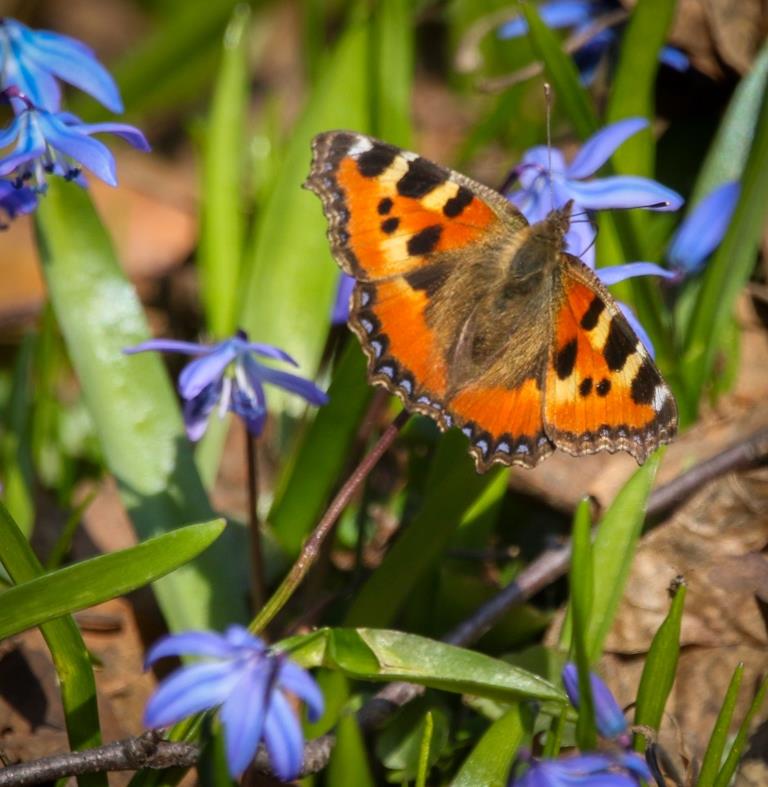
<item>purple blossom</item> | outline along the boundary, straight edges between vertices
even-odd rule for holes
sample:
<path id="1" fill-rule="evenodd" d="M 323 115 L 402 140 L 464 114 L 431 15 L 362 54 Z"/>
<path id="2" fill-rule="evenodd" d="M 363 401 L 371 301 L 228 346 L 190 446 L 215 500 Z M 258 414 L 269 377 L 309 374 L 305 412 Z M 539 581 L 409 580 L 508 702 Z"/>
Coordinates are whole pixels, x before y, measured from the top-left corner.
<path id="1" fill-rule="evenodd" d="M 595 31 L 582 46 L 573 53 L 573 57 L 581 76 L 582 84 L 589 85 L 593 81 L 600 63 L 604 56 L 618 46 L 622 24 L 618 21 L 615 25 L 599 29 L 597 24 L 608 14 L 622 10 L 619 0 L 551 0 L 536 7 L 543 22 L 553 29 L 571 28 L 573 36 L 578 37 L 588 34 L 591 29 Z M 664 46 L 660 52 L 659 59 L 666 65 L 679 71 L 684 71 L 689 68 L 690 62 L 686 55 L 674 47 Z M 499 38 L 506 39 L 518 37 L 527 34 L 528 26 L 524 17 L 518 16 L 502 25 L 498 32 Z"/>
<path id="2" fill-rule="evenodd" d="M 274 771 L 285 782 L 297 776 L 303 760 L 303 737 L 299 721 L 286 695 L 291 693 L 307 704 L 309 720 L 316 721 L 323 713 L 324 705 L 322 693 L 313 678 L 284 654 L 270 650 L 260 639 L 241 626 L 232 624 L 223 635 L 207 631 L 191 631 L 163 637 L 151 647 L 146 658 L 146 667 L 167 656 L 196 656 L 204 660 L 180 668 L 163 681 L 149 701 L 143 718 L 148 727 L 165 727 L 193 714 L 216 708 L 223 727 L 227 763 L 233 779 L 239 777 L 253 759 L 260 742 L 264 741 Z"/>
<path id="3" fill-rule="evenodd" d="M 229 409 L 243 419 L 250 433 L 257 437 L 263 429 L 267 414 L 264 384 L 268 383 L 300 396 L 315 406 L 327 403 L 327 396 L 312 382 L 296 375 L 273 368 L 258 361 L 255 356 L 286 362 L 295 366 L 296 362 L 285 352 L 268 344 L 250 342 L 246 333 L 241 330 L 233 337 L 212 345 L 164 339 L 154 339 L 124 350 L 128 355 L 145 351 L 174 352 L 199 356 L 184 367 L 179 377 L 178 389 L 184 402 L 184 419 L 188 436 L 193 441 L 201 438 L 206 429 L 210 415 L 217 405 L 221 416 Z"/>
<path id="4" fill-rule="evenodd" d="M 23 186 L 21 187 L 7 180 L 0 179 L 0 211 L 6 216 L 9 221 L 14 219 L 18 215 L 23 215 L 34 211 L 37 206 L 37 195 L 33 190 Z M 0 229 L 5 228 L 7 225 L 0 223 Z"/>
<path id="5" fill-rule="evenodd" d="M 116 84 L 106 69 L 99 63 L 91 49 L 76 39 L 50 31 L 34 30 L 11 18 L 0 18 L 0 88 L 15 87 L 29 98 L 32 104 L 52 112 L 58 112 L 61 102 L 61 90 L 58 80 L 66 82 L 86 92 L 113 112 L 123 112 L 123 106 Z"/>
<path id="6" fill-rule="evenodd" d="M 51 173 L 83 183 L 80 167 L 84 167 L 113 187 L 117 184 L 114 157 L 104 143 L 92 138 L 92 134 L 104 132 L 118 135 L 140 150 L 149 151 L 149 146 L 142 132 L 132 126 L 121 123 L 106 123 L 86 124 L 70 113 L 48 111 L 37 107 L 14 86 L 2 92 L 19 105 L 18 113 L 7 128 L 0 133 L 0 149 L 14 145 L 13 149 L 0 160 L 0 176 L 14 177 L 18 184 L 31 180 L 38 191 L 45 190 L 46 174 Z"/>
<path id="7" fill-rule="evenodd" d="M 354 278 L 342 272 L 339 277 L 334 305 L 332 309 L 331 322 L 334 325 L 340 325 L 347 321 L 349 314 L 350 299 L 355 283 Z"/>
<path id="8" fill-rule="evenodd" d="M 630 761 L 626 762 L 629 757 L 595 753 L 554 759 L 531 760 L 528 769 L 519 777 L 513 778 L 509 783 L 510 787 L 639 787 L 641 779 L 650 779 L 650 772 L 642 759 L 637 755 L 632 755 Z"/>
<path id="9" fill-rule="evenodd" d="M 606 684 L 595 673 L 590 673 L 590 680 L 596 725 L 598 730 L 603 737 L 613 739 L 625 733 L 627 729 L 627 724 L 622 711 Z M 562 676 L 565 689 L 571 703 L 577 710 L 580 706 L 580 699 L 577 668 L 575 664 L 569 662 L 563 669 Z"/>
<path id="10" fill-rule="evenodd" d="M 682 223 L 673 237 L 667 253 L 667 259 L 673 268 L 689 275 L 700 271 L 710 256 L 720 244 L 732 218 L 740 193 L 740 183 L 732 180 L 716 188 L 700 201 L 692 210 Z"/>

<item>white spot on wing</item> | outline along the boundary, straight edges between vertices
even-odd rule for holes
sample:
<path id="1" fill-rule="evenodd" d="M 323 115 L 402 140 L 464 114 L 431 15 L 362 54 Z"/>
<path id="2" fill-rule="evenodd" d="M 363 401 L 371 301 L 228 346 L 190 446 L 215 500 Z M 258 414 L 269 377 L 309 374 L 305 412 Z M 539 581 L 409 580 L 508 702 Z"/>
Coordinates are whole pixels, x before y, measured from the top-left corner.
<path id="1" fill-rule="evenodd" d="M 657 385 L 654 390 L 653 407 L 656 412 L 660 412 L 668 397 L 668 392 L 665 386 Z"/>
<path id="2" fill-rule="evenodd" d="M 362 136 L 357 138 L 353 145 L 348 149 L 347 154 L 352 157 L 356 157 L 370 150 L 373 146 L 372 142 L 368 139 Z"/>
<path id="3" fill-rule="evenodd" d="M 371 341 L 371 347 L 373 348 L 375 356 L 377 358 L 381 356 L 383 349 L 382 344 L 378 341 Z"/>

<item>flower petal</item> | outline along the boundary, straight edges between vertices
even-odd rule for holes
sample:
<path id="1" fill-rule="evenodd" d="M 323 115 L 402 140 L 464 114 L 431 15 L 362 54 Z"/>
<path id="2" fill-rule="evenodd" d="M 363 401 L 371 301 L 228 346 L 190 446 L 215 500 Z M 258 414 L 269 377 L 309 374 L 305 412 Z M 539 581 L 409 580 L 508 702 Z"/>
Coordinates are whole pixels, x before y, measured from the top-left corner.
<path id="1" fill-rule="evenodd" d="M 666 203 L 652 209 L 662 211 L 675 211 L 683 204 L 683 198 L 676 192 L 651 179 L 634 176 L 613 176 L 585 182 L 567 180 L 565 186 L 569 195 L 579 206 L 590 209 L 648 208 L 659 203 Z"/>
<path id="2" fill-rule="evenodd" d="M 127 348 L 123 348 L 122 352 L 129 355 L 147 351 L 174 352 L 191 355 L 197 355 L 208 352 L 211 348 L 207 345 L 197 343 L 167 339 L 152 339 Z"/>
<path id="3" fill-rule="evenodd" d="M 24 49 L 25 55 L 39 67 L 54 74 L 60 79 L 86 92 L 113 112 L 120 113 L 124 110 L 116 83 L 107 70 L 99 62 L 90 49 L 77 40 L 51 31 L 38 30 L 30 32 L 29 42 Z"/>
<path id="4" fill-rule="evenodd" d="M 19 118 L 20 123 L 17 144 L 12 153 L 0 159 L 0 175 L 9 175 L 20 166 L 43 155 L 46 150 L 46 140 L 44 134 L 37 124 L 29 122 L 29 118 Z"/>
<path id="5" fill-rule="evenodd" d="M 80 132 L 77 126 L 69 126 L 57 119 L 55 115 L 40 111 L 38 115 L 47 143 L 52 147 L 85 167 L 106 183 L 113 186 L 117 186 L 114 157 L 109 149 L 103 143 Z"/>
<path id="6" fill-rule="evenodd" d="M 595 714 L 596 725 L 601 735 L 607 738 L 614 738 L 626 731 L 627 723 L 623 712 L 616 701 L 607 685 L 594 673 L 590 672 L 590 685 Z M 564 668 L 562 674 L 563 683 L 572 705 L 578 709 L 580 705 L 580 695 L 578 681 L 578 673 L 576 665 L 569 662 Z"/>
<path id="7" fill-rule="evenodd" d="M 268 344 L 255 342 L 245 342 L 244 348 L 261 356 L 278 360 L 284 361 L 294 366 L 298 366 L 298 364 L 291 355 L 276 347 Z"/>
<path id="8" fill-rule="evenodd" d="M 706 260 L 719 245 L 729 225 L 740 194 L 740 184 L 736 182 L 728 182 L 718 187 L 699 202 L 685 219 L 675 234 L 668 251 L 667 256 L 672 265 L 688 273 L 699 271 Z"/>
<path id="9" fill-rule="evenodd" d="M 590 21 L 595 12 L 595 3 L 588 0 L 554 0 L 540 4 L 537 9 L 542 20 L 549 27 L 555 29 L 580 25 Z M 524 17 L 519 16 L 502 25 L 499 29 L 498 36 L 503 39 L 517 37 L 526 34 L 528 30 L 527 22 Z"/>
<path id="10" fill-rule="evenodd" d="M 222 395 L 223 379 L 218 379 L 210 384 L 194 397 L 184 401 L 183 412 L 183 418 L 187 435 L 190 441 L 195 442 L 201 439 L 207 428 L 210 415 Z"/>
<path id="11" fill-rule="evenodd" d="M 208 348 L 207 353 L 186 365 L 179 376 L 178 387 L 182 397 L 186 399 L 191 399 L 198 395 L 201 391 L 215 381 L 220 380 L 226 368 L 237 356 L 237 349 L 231 341 L 226 341 Z"/>
<path id="12" fill-rule="evenodd" d="M 674 280 L 679 278 L 679 274 L 661 267 L 653 263 L 647 262 L 635 262 L 625 264 L 600 268 L 596 272 L 603 284 L 610 286 L 630 278 L 640 276 L 656 276 L 670 280 Z"/>
<path id="13" fill-rule="evenodd" d="M 267 649 L 265 643 L 258 637 L 250 632 L 247 628 L 238 624 L 233 624 L 228 627 L 224 633 L 224 637 L 229 645 L 234 649 L 248 649 L 256 653 L 264 653 Z"/>
<path id="14" fill-rule="evenodd" d="M 605 163 L 619 146 L 628 138 L 649 125 L 645 118 L 636 117 L 626 119 L 610 124 L 590 137 L 583 145 L 571 163 L 566 169 L 566 176 L 570 179 L 580 179 L 590 176 Z"/>
<path id="15" fill-rule="evenodd" d="M 628 305 L 618 300 L 617 305 L 640 340 L 648 351 L 651 357 L 655 360 L 655 349 L 649 335 L 646 332 L 642 324 Z"/>
<path id="16" fill-rule="evenodd" d="M 282 662 L 279 675 L 279 683 L 281 688 L 294 694 L 308 706 L 308 714 L 311 722 L 317 721 L 324 712 L 324 697 L 317 683 L 308 672 L 293 662 L 285 658 Z"/>
<path id="17" fill-rule="evenodd" d="M 690 60 L 687 55 L 680 50 L 672 46 L 664 45 L 659 54 L 659 59 L 663 64 L 680 72 L 687 71 L 690 67 Z"/>
<path id="18" fill-rule="evenodd" d="M 263 734 L 265 718 L 277 693 L 273 691 L 270 684 L 271 664 L 265 660 L 260 663 L 250 667 L 241 674 L 240 679 L 221 708 L 220 716 L 224 729 L 226 755 L 230 773 L 234 777 L 238 777 L 247 767 L 253 758 Z"/>
<path id="19" fill-rule="evenodd" d="M 195 664 L 181 668 L 163 681 L 150 699 L 145 710 L 144 720 L 148 727 L 165 726 L 176 722 L 194 713 L 220 705 L 231 695 L 242 675 L 229 662 Z"/>
<path id="20" fill-rule="evenodd" d="M 188 631 L 165 636 L 156 641 L 147 652 L 145 659 L 145 669 L 160 659 L 169 656 L 176 656 L 189 655 L 224 659 L 234 656 L 234 649 L 226 639 L 216 632 L 204 631 Z"/>
<path id="21" fill-rule="evenodd" d="M 334 326 L 346 323 L 349 315 L 351 297 L 355 282 L 353 278 L 347 274 L 341 273 L 339 278 L 334 305 L 332 309 L 331 322 Z"/>
<path id="22" fill-rule="evenodd" d="M 126 140 L 135 148 L 142 151 L 147 152 L 151 150 L 151 148 L 143 133 L 137 128 L 129 124 L 109 122 L 101 122 L 103 123 L 87 124 L 80 123 L 77 127 L 79 131 L 85 134 L 104 133 L 112 133 Z"/>
<path id="23" fill-rule="evenodd" d="M 651 773 L 647 762 L 639 754 L 632 752 L 628 752 L 620 756 L 619 760 L 620 764 L 628 770 L 645 780 L 650 782 L 651 778 Z"/>
<path id="24" fill-rule="evenodd" d="M 325 405 L 328 401 L 327 395 L 312 382 L 297 375 L 268 367 L 260 367 L 259 376 L 263 382 L 275 385 L 300 396 L 315 405 Z"/>
<path id="25" fill-rule="evenodd" d="M 264 727 L 264 736 L 267 749 L 269 753 L 271 766 L 277 775 L 284 781 L 289 781 L 297 776 L 303 760 L 303 737 L 297 716 L 280 692 L 273 692 Z"/>

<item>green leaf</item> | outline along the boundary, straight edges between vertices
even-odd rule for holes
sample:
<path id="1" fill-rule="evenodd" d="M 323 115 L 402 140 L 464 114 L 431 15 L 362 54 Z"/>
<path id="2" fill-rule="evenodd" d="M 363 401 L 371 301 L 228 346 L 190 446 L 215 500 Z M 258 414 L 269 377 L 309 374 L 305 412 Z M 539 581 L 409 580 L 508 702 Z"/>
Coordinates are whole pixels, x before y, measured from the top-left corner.
<path id="1" fill-rule="evenodd" d="M 222 62 L 217 76 L 205 138 L 202 172 L 202 209 L 198 265 L 201 277 L 201 292 L 209 330 L 217 338 L 223 338 L 233 333 L 236 327 L 236 311 L 239 295 L 239 280 L 245 230 L 245 207 L 243 203 L 243 174 L 247 148 L 245 141 L 245 116 L 247 101 L 247 50 L 250 10 L 247 5 L 237 5 L 224 35 Z"/>
<path id="2" fill-rule="evenodd" d="M 622 34 L 619 62 L 612 79 L 611 94 L 607 110 L 607 121 L 612 122 L 631 117 L 644 117 L 650 120 L 655 116 L 655 89 L 656 77 L 659 66 L 659 55 L 675 13 L 676 3 L 669 0 L 646 0 L 634 6 L 628 25 Z M 619 170 L 646 177 L 653 177 L 654 171 L 655 147 L 651 129 L 647 128 L 632 136 L 615 152 L 612 158 Z"/>
<path id="3" fill-rule="evenodd" d="M 338 266 L 331 261 L 326 234 L 326 223 L 318 198 L 300 187 L 308 175 L 311 157 L 310 143 L 315 134 L 333 128 L 367 129 L 369 116 L 368 37 L 364 24 L 352 23 L 344 33 L 312 93 L 308 104 L 292 133 L 278 179 L 258 222 L 255 245 L 246 261 L 245 293 L 240 312 L 242 325 L 256 341 L 272 343 L 289 352 L 305 373 L 313 373 L 317 368 L 326 338 L 332 301 L 339 276 Z M 272 407 L 296 407 L 286 398 L 273 396 Z"/>
<path id="4" fill-rule="evenodd" d="M 41 631 L 52 656 L 59 680 L 69 743 L 73 751 L 100 745 L 101 740 L 95 683 L 89 656 L 77 626 L 70 616 L 41 625 Z M 43 574 L 43 568 L 16 524 L 4 506 L 0 502 L 0 560 L 13 581 L 18 584 L 30 582 Z M 107 774 L 94 774 L 77 777 L 80 787 L 107 787 Z"/>
<path id="5" fill-rule="evenodd" d="M 734 671 L 723 702 L 714 725 L 702 762 L 697 781 L 697 787 L 712 787 L 719 770 L 725 745 L 734 711 L 744 671 L 744 663 L 740 661 Z"/>
<path id="6" fill-rule="evenodd" d="M 329 403 L 319 409 L 313 421 L 305 431 L 291 460 L 285 466 L 275 494 L 275 501 L 267 518 L 279 543 L 292 556 L 297 555 L 304 539 L 319 519 L 344 468 L 348 462 L 359 423 L 373 394 L 373 389 L 366 381 L 366 361 L 355 339 L 350 339 L 334 371 L 334 375 L 328 391 Z"/>
<path id="7" fill-rule="evenodd" d="M 184 433 L 176 397 L 159 356 L 152 352 L 127 357 L 122 350 L 149 338 L 147 323 L 135 290 L 119 267 L 110 240 L 85 190 L 53 177 L 36 214 L 37 237 L 48 291 L 108 465 L 117 480 L 124 503 L 141 539 L 169 531 L 187 522 L 210 519 L 213 515 L 195 466 L 190 445 Z M 153 585 L 169 625 L 173 629 L 220 627 L 233 621 L 247 619 L 243 593 L 244 579 L 231 567 L 236 564 L 234 544 L 224 537 L 201 557 Z"/>
<path id="8" fill-rule="evenodd" d="M 715 781 L 715 787 L 726 787 L 730 784 L 745 748 L 755 715 L 760 711 L 764 703 L 768 689 L 768 678 L 764 678 L 737 733 L 736 737 L 726 759 Z"/>
<path id="9" fill-rule="evenodd" d="M 530 730 L 530 720 L 524 719 L 523 709 L 519 703 L 515 703 L 506 713 L 490 725 L 462 765 L 452 783 L 452 787 L 476 787 L 481 784 L 487 787 L 505 787 L 511 766 L 517 752 L 526 735 Z"/>
<path id="10" fill-rule="evenodd" d="M 425 488 L 424 502 L 375 572 L 371 575 L 353 600 L 345 619 L 345 625 L 390 625 L 411 594 L 416 583 L 439 558 L 456 529 L 465 518 L 471 514 L 476 503 L 490 486 L 499 489 L 497 482 L 499 474 L 505 475 L 507 471 L 497 468 L 484 475 L 477 474 L 471 464 L 464 435 L 454 431 L 443 436 L 433 461 Z"/>
<path id="11" fill-rule="evenodd" d="M 669 612 L 654 637 L 648 652 L 639 685 L 635 710 L 635 724 L 647 726 L 655 730 L 659 729 L 662 717 L 675 677 L 680 648 L 680 630 L 686 591 L 685 585 L 681 583 L 676 589 Z M 639 735 L 635 735 L 634 746 L 637 751 L 644 751 L 646 743 L 645 739 Z"/>
<path id="12" fill-rule="evenodd" d="M 225 527 L 225 520 L 216 520 L 206 523 L 187 526 L 149 540 L 137 546 L 86 560 L 24 582 L 0 594 L 0 639 L 139 588 L 172 571 L 195 557 L 217 539 Z"/>
<path id="13" fill-rule="evenodd" d="M 361 629 L 335 628 L 318 630 L 309 635 L 294 637 L 277 645 L 290 652 L 290 656 L 306 667 L 322 666 L 341 670 L 350 677 L 365 680 L 403 680 L 433 688 L 508 701 L 527 699 L 550 700 L 561 705 L 567 701 L 565 694 L 551 683 L 536 675 L 489 656 L 419 636 L 386 629 Z"/>
<path id="14" fill-rule="evenodd" d="M 357 787 L 375 787 L 375 782 L 369 766 L 367 753 L 364 739 L 354 714 L 345 712 L 341 717 L 335 731 L 336 737 L 336 743 L 332 750 L 325 777 L 328 787 L 347 787 L 351 774 L 354 774 L 354 782 Z"/>
<path id="15" fill-rule="evenodd" d="M 419 753 L 418 768 L 415 787 L 426 787 L 428 774 L 430 766 L 430 756 L 434 725 L 433 716 L 433 712 L 429 711 L 425 716 L 424 725 L 424 730 Z"/>
<path id="16" fill-rule="evenodd" d="M 543 61 L 546 74 L 554 90 L 554 100 L 563 107 L 577 134 L 584 140 L 597 130 L 599 123 L 588 94 L 581 83 L 578 70 L 571 57 L 564 52 L 557 36 L 544 24 L 532 5 L 522 3 L 521 8 L 529 27 L 529 38 L 538 58 Z"/>
<path id="17" fill-rule="evenodd" d="M 592 604 L 585 644 L 587 656 L 590 664 L 596 663 L 602 654 L 602 646 L 611 627 L 626 585 L 639 536 L 644 522 L 647 503 L 664 450 L 655 453 L 638 469 L 621 489 L 601 520 L 593 543 L 592 554 L 595 568 Z"/>
<path id="18" fill-rule="evenodd" d="M 590 501 L 585 499 L 580 502 L 575 514 L 572 535 L 572 552 L 570 578 L 570 607 L 573 630 L 573 640 L 575 661 L 577 665 L 580 703 L 576 734 L 579 745 L 582 751 L 594 749 L 596 744 L 596 729 L 594 717 L 594 709 L 590 678 L 590 662 L 587 647 L 588 630 L 591 618 L 595 586 L 591 537 Z"/>
<path id="19" fill-rule="evenodd" d="M 768 208 L 768 94 L 764 94 L 756 130 L 743 175 L 741 195 L 728 230 L 719 248 L 705 269 L 700 290 L 692 314 L 681 361 L 682 375 L 691 412 L 696 413 L 703 390 L 714 369 L 723 334 L 732 315 L 735 302 L 754 266 Z"/>

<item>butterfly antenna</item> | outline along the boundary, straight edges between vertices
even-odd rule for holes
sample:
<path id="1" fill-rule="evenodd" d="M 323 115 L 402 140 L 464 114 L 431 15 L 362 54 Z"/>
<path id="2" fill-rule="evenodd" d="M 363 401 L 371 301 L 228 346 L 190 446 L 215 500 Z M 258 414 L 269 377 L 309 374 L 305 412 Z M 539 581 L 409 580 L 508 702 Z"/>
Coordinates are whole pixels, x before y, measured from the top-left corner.
<path id="1" fill-rule="evenodd" d="M 555 198 L 552 177 L 552 150 L 551 127 L 552 101 L 552 91 L 551 86 L 548 82 L 544 82 L 544 88 L 546 115 L 546 132 L 547 154 L 547 169 L 551 206 L 551 210 L 555 210 Z"/>

